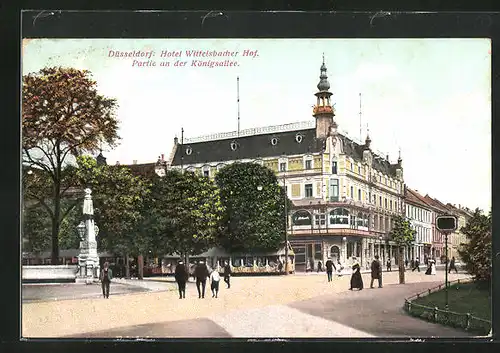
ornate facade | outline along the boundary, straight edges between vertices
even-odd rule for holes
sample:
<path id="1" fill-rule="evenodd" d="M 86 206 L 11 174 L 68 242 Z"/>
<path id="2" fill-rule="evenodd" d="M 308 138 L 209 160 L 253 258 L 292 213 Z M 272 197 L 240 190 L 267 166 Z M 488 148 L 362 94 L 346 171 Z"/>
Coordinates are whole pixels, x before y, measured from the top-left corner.
<path id="1" fill-rule="evenodd" d="M 281 183 L 285 185 L 288 196 L 295 206 L 290 215 L 288 232 L 290 241 L 295 251 L 297 271 L 314 270 L 319 260 L 324 263 L 328 257 L 348 265 L 356 258 L 367 268 L 374 255 L 379 254 L 384 262 L 390 257 L 394 265 L 395 245 L 387 239 L 393 224 L 393 216 L 404 213 L 404 181 L 401 155 L 395 164 L 372 150 L 370 136 L 366 136 L 365 143 L 356 142 L 338 131 L 327 74 L 327 69 L 323 61 L 313 114 L 314 120 L 298 123 L 212 135 L 182 141 L 174 140 L 174 146 L 168 164 L 173 168 L 183 168 L 212 178 L 222 166 L 236 162 L 253 162 L 261 164 L 274 171 Z"/>

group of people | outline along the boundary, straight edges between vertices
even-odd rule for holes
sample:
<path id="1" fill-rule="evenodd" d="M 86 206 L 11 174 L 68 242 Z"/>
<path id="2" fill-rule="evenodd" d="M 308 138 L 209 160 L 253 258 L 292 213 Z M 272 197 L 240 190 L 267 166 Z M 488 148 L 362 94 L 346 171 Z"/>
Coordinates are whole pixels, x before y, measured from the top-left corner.
<path id="1" fill-rule="evenodd" d="M 337 261 L 337 266 L 335 265 L 333 261 L 329 258 L 326 262 L 325 264 L 327 276 L 328 278 L 328 282 L 331 282 L 333 279 L 333 271 L 337 272 L 337 276 L 342 276 L 342 270 L 345 268 L 341 265 L 340 261 Z M 323 271 L 322 261 L 318 261 L 318 270 L 317 272 Z"/>
<path id="2" fill-rule="evenodd" d="M 374 281 L 377 280 L 378 282 L 378 287 L 382 289 L 382 265 L 379 260 L 379 256 L 377 254 L 371 264 L 371 279 L 370 288 L 374 288 Z M 358 261 L 354 257 L 354 263 L 352 267 L 353 272 L 351 276 L 350 286 L 349 290 L 357 289 L 362 290 L 364 286 L 360 270 L 361 267 Z"/>
<path id="3" fill-rule="evenodd" d="M 205 298 L 205 294 L 207 279 L 209 280 L 212 294 L 212 298 L 218 298 L 220 277 L 221 278 L 219 271 L 218 266 L 210 272 L 204 261 L 199 261 L 194 270 L 194 275 L 199 298 Z M 186 284 L 189 278 L 189 272 L 181 259 L 176 267 L 174 276 L 178 286 L 179 295 L 179 299 L 185 298 L 186 288 Z M 226 261 L 223 268 L 224 269 L 223 276 L 228 289 L 230 288 L 230 281 L 231 269 L 229 263 Z"/>

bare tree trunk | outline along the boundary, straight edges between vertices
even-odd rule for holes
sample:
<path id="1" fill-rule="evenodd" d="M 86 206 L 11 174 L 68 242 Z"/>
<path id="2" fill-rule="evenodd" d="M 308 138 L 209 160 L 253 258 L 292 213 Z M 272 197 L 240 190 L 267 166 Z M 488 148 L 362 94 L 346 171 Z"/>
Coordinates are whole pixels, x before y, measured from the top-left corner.
<path id="1" fill-rule="evenodd" d="M 403 247 L 401 246 L 399 246 L 398 256 L 399 274 L 399 284 L 405 284 L 405 270 L 403 258 Z"/>
<path id="2" fill-rule="evenodd" d="M 138 279 L 140 280 L 144 279 L 143 278 L 144 260 L 143 255 L 138 255 L 137 261 L 138 271 Z"/>
<path id="3" fill-rule="evenodd" d="M 52 220 L 52 226 L 51 243 L 52 247 L 51 256 L 51 264 L 54 265 L 58 265 L 59 263 L 59 237 L 60 223 L 58 220 L 58 212 L 56 211 L 55 213 L 57 218 Z"/>
<path id="4" fill-rule="evenodd" d="M 129 279 L 130 277 L 130 269 L 129 256 L 127 253 L 125 256 L 125 278 Z"/>

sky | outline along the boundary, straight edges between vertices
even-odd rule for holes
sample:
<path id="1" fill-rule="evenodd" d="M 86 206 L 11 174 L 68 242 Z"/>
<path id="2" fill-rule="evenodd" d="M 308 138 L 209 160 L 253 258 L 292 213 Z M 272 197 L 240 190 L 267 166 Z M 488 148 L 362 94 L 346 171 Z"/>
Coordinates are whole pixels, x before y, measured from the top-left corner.
<path id="1" fill-rule="evenodd" d="M 175 135 L 179 137 L 184 127 L 184 138 L 237 130 L 237 76 L 239 83 L 241 129 L 314 120 L 312 113 L 324 53 L 339 130 L 352 138 L 364 141 L 368 128 L 373 148 L 395 163 L 400 149 L 403 162 L 405 183 L 411 188 L 447 203 L 489 210 L 491 205 L 491 44 L 488 39 L 211 39 L 32 39 L 23 41 L 22 74 L 34 72 L 48 66 L 62 66 L 90 70 L 101 94 L 118 99 L 117 116 L 120 122 L 120 145 L 113 150 L 103 149 L 109 164 L 123 164 L 155 162 L 160 154 L 170 155 Z M 186 57 L 190 50 L 239 52 L 233 58 Z M 193 60 L 231 61 L 235 66 L 205 67 L 193 66 Z M 117 52 L 144 52 L 145 58 L 116 57 Z M 162 53 L 180 53 L 180 57 L 160 57 Z M 184 66 L 174 66 L 176 61 L 185 62 Z M 167 61 L 171 66 L 160 66 Z M 252 54 L 244 56 L 246 50 Z"/>

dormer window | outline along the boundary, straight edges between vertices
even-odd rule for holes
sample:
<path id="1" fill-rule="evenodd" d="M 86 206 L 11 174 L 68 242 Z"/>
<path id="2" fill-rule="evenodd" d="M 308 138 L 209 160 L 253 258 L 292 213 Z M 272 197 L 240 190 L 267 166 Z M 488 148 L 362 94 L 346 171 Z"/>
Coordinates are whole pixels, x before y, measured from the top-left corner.
<path id="1" fill-rule="evenodd" d="M 203 176 L 208 177 L 210 177 L 210 166 L 204 166 L 203 169 Z"/>
<path id="2" fill-rule="evenodd" d="M 303 136 L 301 134 L 297 134 L 295 137 L 295 140 L 297 143 L 301 143 L 303 139 Z"/>
<path id="3" fill-rule="evenodd" d="M 232 141 L 234 142 L 231 142 L 230 147 L 232 151 L 235 151 L 238 147 L 238 145 L 236 141 Z"/>
<path id="4" fill-rule="evenodd" d="M 275 137 L 274 136 L 271 140 L 271 145 L 276 146 L 278 142 L 278 139 Z"/>
<path id="5" fill-rule="evenodd" d="M 192 149 L 189 145 L 186 149 L 186 155 L 191 155 L 192 153 Z"/>

